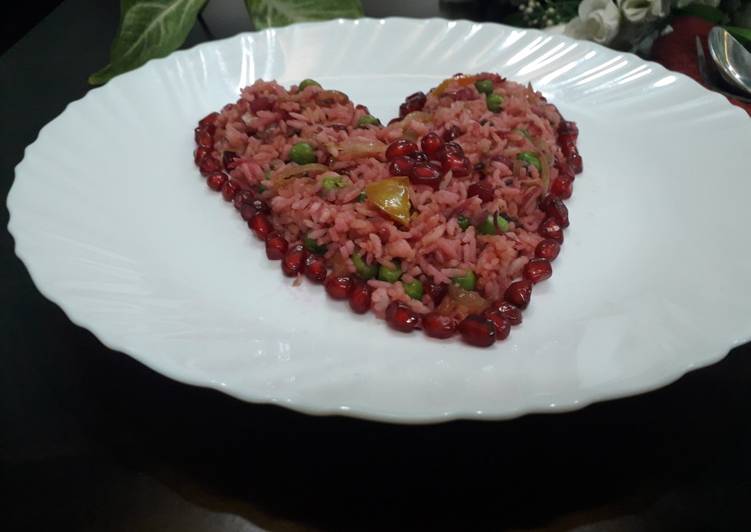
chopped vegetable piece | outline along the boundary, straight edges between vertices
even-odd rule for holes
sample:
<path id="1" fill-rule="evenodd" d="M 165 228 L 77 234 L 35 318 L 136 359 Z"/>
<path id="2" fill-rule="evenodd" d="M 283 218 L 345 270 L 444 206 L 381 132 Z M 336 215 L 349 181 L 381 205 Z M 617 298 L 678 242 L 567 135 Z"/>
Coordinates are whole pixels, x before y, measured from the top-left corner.
<path id="1" fill-rule="evenodd" d="M 409 180 L 407 177 L 395 177 L 380 180 L 369 184 L 366 188 L 366 193 L 369 200 L 375 207 L 388 216 L 398 222 L 404 225 L 408 225 L 410 217 Z"/>
<path id="2" fill-rule="evenodd" d="M 371 279 L 377 274 L 378 270 L 378 266 L 374 264 L 367 264 L 360 253 L 353 253 L 351 258 L 354 265 L 357 273 L 359 277 L 365 280 Z"/>
<path id="3" fill-rule="evenodd" d="M 258 193 L 262 193 L 265 192 L 266 189 L 267 188 L 262 185 L 259 185 L 258 188 Z"/>
<path id="4" fill-rule="evenodd" d="M 398 281 L 402 274 L 402 271 L 399 265 L 395 263 L 396 268 L 394 269 L 389 268 L 384 265 L 380 265 L 378 272 L 378 278 L 379 280 L 391 283 Z"/>
<path id="5" fill-rule="evenodd" d="M 504 100 L 503 96 L 496 94 L 488 94 L 486 97 L 486 103 L 488 110 L 494 113 L 497 113 L 501 111 Z"/>
<path id="6" fill-rule="evenodd" d="M 497 214 L 495 219 L 495 223 L 497 227 L 500 231 L 501 233 L 505 233 L 508 232 L 509 228 L 509 223 L 501 214 Z"/>
<path id="7" fill-rule="evenodd" d="M 486 79 L 481 80 L 476 80 L 475 85 L 476 89 L 481 93 L 486 94 L 491 94 L 493 91 L 493 84 L 492 80 Z"/>
<path id="8" fill-rule="evenodd" d="M 468 270 L 466 274 L 462 276 L 455 277 L 453 280 L 455 283 L 465 290 L 471 291 L 475 289 L 476 283 L 476 275 L 472 270 Z"/>
<path id="9" fill-rule="evenodd" d="M 323 255 L 327 249 L 325 245 L 319 245 L 316 240 L 308 237 L 303 238 L 303 244 L 305 248 L 312 253 L 318 255 Z"/>
<path id="10" fill-rule="evenodd" d="M 342 176 L 338 175 L 324 176 L 321 185 L 324 191 L 330 191 L 336 188 L 341 188 L 345 186 Z"/>
<path id="11" fill-rule="evenodd" d="M 301 81 L 298 87 L 298 91 L 302 91 L 309 86 L 316 86 L 320 88 L 321 86 L 317 81 L 308 78 Z"/>
<path id="12" fill-rule="evenodd" d="M 477 228 L 479 233 L 485 235 L 493 235 L 497 234 L 497 230 L 494 219 L 494 215 L 488 215 Z"/>
<path id="13" fill-rule="evenodd" d="M 298 142 L 293 145 L 289 153 L 290 160 L 301 165 L 314 163 L 316 160 L 316 156 L 312 146 L 306 142 Z"/>
<path id="14" fill-rule="evenodd" d="M 422 299 L 424 291 L 422 282 L 416 279 L 412 281 L 403 285 L 405 293 L 411 297 L 411 298 L 419 300 Z"/>
<path id="15" fill-rule="evenodd" d="M 521 161 L 526 164 L 535 166 L 538 171 L 542 172 L 542 167 L 541 162 L 539 158 L 535 153 L 531 152 L 522 152 L 517 155 L 517 159 Z"/>
<path id="16" fill-rule="evenodd" d="M 470 220 L 466 216 L 460 215 L 457 218 L 457 223 L 459 226 L 463 231 L 467 229 L 471 224 Z"/>
<path id="17" fill-rule="evenodd" d="M 359 118 L 357 124 L 358 127 L 364 127 L 368 125 L 380 125 L 380 120 L 372 115 L 366 114 Z"/>
<path id="18" fill-rule="evenodd" d="M 367 194 L 363 192 L 362 192 L 357 196 L 356 200 L 358 203 L 362 203 L 366 201 L 367 197 Z"/>

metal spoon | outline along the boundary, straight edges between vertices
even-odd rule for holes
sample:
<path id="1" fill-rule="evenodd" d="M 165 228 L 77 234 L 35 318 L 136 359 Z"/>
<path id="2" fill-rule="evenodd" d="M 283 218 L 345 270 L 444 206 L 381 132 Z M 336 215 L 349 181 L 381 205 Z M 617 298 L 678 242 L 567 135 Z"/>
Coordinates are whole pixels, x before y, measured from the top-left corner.
<path id="1" fill-rule="evenodd" d="M 710 53 L 722 77 L 736 88 L 751 95 L 751 53 L 744 48 L 734 37 L 723 28 L 716 26 L 710 30 L 708 38 L 708 45 Z"/>

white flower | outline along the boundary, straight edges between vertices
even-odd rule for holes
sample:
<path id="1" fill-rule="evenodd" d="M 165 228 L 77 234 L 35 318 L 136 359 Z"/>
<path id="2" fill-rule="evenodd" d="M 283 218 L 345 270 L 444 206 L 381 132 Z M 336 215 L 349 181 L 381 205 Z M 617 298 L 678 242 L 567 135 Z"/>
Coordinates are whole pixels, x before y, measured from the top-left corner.
<path id="1" fill-rule="evenodd" d="M 707 5 L 713 7 L 717 7 L 720 3 L 721 0 L 675 0 L 674 3 L 675 7 L 680 8 L 686 7 L 691 4 L 700 4 Z"/>
<path id="2" fill-rule="evenodd" d="M 621 15 L 619 9 L 612 0 L 582 0 L 578 8 L 578 15 L 567 24 L 564 32 L 568 35 L 577 38 L 592 40 L 601 44 L 609 44 L 618 33 Z"/>
<path id="3" fill-rule="evenodd" d="M 618 4 L 624 17 L 631 22 L 647 22 L 667 16 L 670 9 L 670 0 L 617 0 Z"/>

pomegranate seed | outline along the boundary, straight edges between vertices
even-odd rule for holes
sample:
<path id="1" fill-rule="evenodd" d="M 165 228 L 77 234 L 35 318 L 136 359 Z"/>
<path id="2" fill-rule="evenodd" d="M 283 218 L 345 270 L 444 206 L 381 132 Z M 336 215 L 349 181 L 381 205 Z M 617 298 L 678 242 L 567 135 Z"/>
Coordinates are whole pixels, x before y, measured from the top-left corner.
<path id="1" fill-rule="evenodd" d="M 457 138 L 463 134 L 462 130 L 457 126 L 453 125 L 446 129 L 443 135 L 443 141 L 449 142 Z"/>
<path id="2" fill-rule="evenodd" d="M 550 262 L 544 258 L 533 258 L 524 266 L 523 274 L 526 279 L 536 284 L 550 278 L 552 275 L 552 268 Z"/>
<path id="3" fill-rule="evenodd" d="M 273 108 L 273 104 L 269 98 L 262 96 L 257 96 L 254 100 L 250 102 L 250 109 L 251 113 L 255 114 L 260 111 L 268 111 Z"/>
<path id="4" fill-rule="evenodd" d="M 418 110 L 423 108 L 426 102 L 427 98 L 425 94 L 421 90 L 410 95 L 406 98 L 405 102 L 411 105 L 419 107 Z"/>
<path id="5" fill-rule="evenodd" d="M 349 304 L 354 313 L 361 314 L 365 313 L 371 308 L 371 287 L 366 283 L 358 280 L 355 284 L 349 297 Z"/>
<path id="6" fill-rule="evenodd" d="M 434 154 L 435 159 L 442 161 L 450 154 L 456 155 L 460 157 L 464 157 L 464 152 L 462 147 L 458 143 L 452 142 L 448 142 Z"/>
<path id="7" fill-rule="evenodd" d="M 407 157 L 415 163 L 420 162 L 428 162 L 429 158 L 427 154 L 426 153 L 421 151 L 418 151 L 408 155 Z"/>
<path id="8" fill-rule="evenodd" d="M 227 174 L 222 173 L 218 172 L 212 174 L 207 177 L 207 183 L 210 189 L 216 191 L 220 191 L 228 180 Z"/>
<path id="9" fill-rule="evenodd" d="M 407 103 L 402 103 L 399 107 L 399 119 L 403 119 L 405 116 L 409 114 L 409 107 Z"/>
<path id="10" fill-rule="evenodd" d="M 452 93 L 447 93 L 448 96 L 452 97 L 456 101 L 467 101 L 477 99 L 477 95 L 475 91 L 467 87 L 465 87 L 456 91 Z"/>
<path id="11" fill-rule="evenodd" d="M 252 191 L 248 190 L 238 190 L 234 197 L 233 204 L 237 210 L 241 210 L 245 205 L 250 203 L 254 199 L 254 195 Z"/>
<path id="12" fill-rule="evenodd" d="M 235 195 L 239 190 L 239 186 L 236 181 L 232 180 L 227 180 L 223 185 L 221 191 L 223 197 L 225 201 L 231 201 L 234 199 Z"/>
<path id="13" fill-rule="evenodd" d="M 443 147 L 444 143 L 442 139 L 434 132 L 430 132 L 422 138 L 421 143 L 421 147 L 423 152 L 425 152 L 429 157 L 436 153 L 439 149 Z"/>
<path id="14" fill-rule="evenodd" d="M 256 213 L 266 215 L 270 213 L 270 210 L 267 204 L 263 200 L 257 199 L 252 199 L 251 201 L 246 203 L 240 208 L 240 212 L 243 219 L 247 221 L 251 219 Z"/>
<path id="15" fill-rule="evenodd" d="M 413 142 L 407 139 L 398 139 L 390 144 L 386 150 L 385 154 L 387 161 L 392 161 L 397 157 L 409 155 L 418 151 L 418 146 Z"/>
<path id="16" fill-rule="evenodd" d="M 210 151 L 210 149 L 200 146 L 199 145 L 194 152 L 194 161 L 196 165 L 199 165 L 203 158 L 204 158 L 209 155 Z"/>
<path id="17" fill-rule="evenodd" d="M 564 176 L 560 176 L 553 180 L 550 189 L 550 194 L 559 198 L 566 199 L 570 198 L 572 194 L 573 190 L 573 179 Z"/>
<path id="18" fill-rule="evenodd" d="M 567 134 L 563 135 L 559 135 L 557 140 L 558 144 L 563 148 L 564 153 L 569 152 L 572 150 L 576 149 L 577 137 Z"/>
<path id="19" fill-rule="evenodd" d="M 206 177 L 221 170 L 221 166 L 218 160 L 209 154 L 201 159 L 199 163 L 199 169 L 202 175 Z"/>
<path id="20" fill-rule="evenodd" d="M 498 313 L 511 325 L 520 325 L 522 322 L 522 313 L 520 309 L 506 301 L 500 300 L 492 303 L 490 309 Z"/>
<path id="21" fill-rule="evenodd" d="M 510 284 L 504 295 L 504 299 L 522 310 L 527 307 L 531 299 L 533 284 L 527 280 L 519 280 Z"/>
<path id="22" fill-rule="evenodd" d="M 287 276 L 292 277 L 304 272 L 308 255 L 308 253 L 302 244 L 297 244 L 289 249 L 284 256 L 281 265 L 283 273 Z"/>
<path id="23" fill-rule="evenodd" d="M 483 312 L 482 316 L 494 325 L 497 340 L 501 341 L 505 339 L 509 336 L 511 325 L 498 311 L 491 309 L 487 309 Z"/>
<path id="24" fill-rule="evenodd" d="M 416 185 L 426 185 L 430 187 L 434 190 L 438 190 L 441 180 L 441 173 L 428 163 L 421 162 L 414 165 L 409 176 L 410 182 Z"/>
<path id="25" fill-rule="evenodd" d="M 490 321 L 482 316 L 478 315 L 469 315 L 463 321 L 459 323 L 458 328 L 463 340 L 471 345 L 479 347 L 489 347 L 496 341 L 496 333 L 494 324 Z"/>
<path id="26" fill-rule="evenodd" d="M 250 203 L 256 211 L 261 214 L 269 214 L 271 211 L 267 203 L 260 199 L 255 199 Z"/>
<path id="27" fill-rule="evenodd" d="M 409 308 L 406 304 L 396 301 L 392 301 L 387 308 L 385 317 L 387 322 L 390 327 L 398 331 L 407 333 L 412 331 L 418 327 L 420 320 L 417 314 Z"/>
<path id="28" fill-rule="evenodd" d="M 579 131 L 578 127 L 576 123 L 572 121 L 561 120 L 558 127 L 558 135 L 569 135 L 574 137 L 574 138 L 578 137 Z"/>
<path id="29" fill-rule="evenodd" d="M 558 170 L 558 176 L 567 178 L 573 181 L 575 177 L 575 175 L 573 171 L 566 160 L 562 160 L 557 162 L 556 166 Z"/>
<path id="30" fill-rule="evenodd" d="M 427 287 L 427 292 L 436 307 L 440 304 L 448 292 L 448 284 L 444 283 L 429 283 Z"/>
<path id="31" fill-rule="evenodd" d="M 546 239 L 539 242 L 535 249 L 535 257 L 546 259 L 551 262 L 557 257 L 560 251 L 560 244 L 554 240 Z"/>
<path id="32" fill-rule="evenodd" d="M 454 335 L 456 331 L 456 321 L 451 317 L 433 312 L 423 316 L 422 323 L 423 329 L 428 336 L 443 339 L 448 338 Z"/>
<path id="33" fill-rule="evenodd" d="M 287 252 L 288 248 L 288 242 L 278 233 L 273 232 L 268 234 L 266 241 L 266 254 L 269 260 L 281 260 Z"/>
<path id="34" fill-rule="evenodd" d="M 265 241 L 272 228 L 271 224 L 266 215 L 258 213 L 252 215 L 248 221 L 248 226 L 260 240 Z"/>
<path id="35" fill-rule="evenodd" d="M 224 168 L 228 170 L 234 169 L 239 163 L 239 157 L 238 153 L 231 151 L 224 151 L 223 153 L 222 160 Z"/>
<path id="36" fill-rule="evenodd" d="M 205 127 L 210 125 L 214 125 L 216 118 L 218 118 L 219 114 L 218 112 L 213 112 L 207 115 L 199 121 L 199 127 Z"/>
<path id="37" fill-rule="evenodd" d="M 311 254 L 306 258 L 304 271 L 306 276 L 312 281 L 318 283 L 322 283 L 326 279 L 327 271 L 325 261 L 322 257 Z"/>
<path id="38" fill-rule="evenodd" d="M 560 244 L 563 243 L 564 238 L 563 235 L 563 230 L 558 221 L 551 217 L 547 217 L 541 224 L 538 231 L 542 237 L 554 240 Z"/>
<path id="39" fill-rule="evenodd" d="M 452 171 L 452 175 L 455 177 L 464 177 L 469 176 L 472 170 L 472 165 L 467 157 L 457 155 L 449 153 L 442 162 L 442 168 L 444 172 Z"/>
<path id="40" fill-rule="evenodd" d="M 195 134 L 195 140 L 198 145 L 204 147 L 209 148 L 213 147 L 213 132 L 208 129 L 210 128 L 197 128 L 194 130 Z"/>
<path id="41" fill-rule="evenodd" d="M 574 150 L 567 158 L 569 164 L 572 170 L 576 174 L 582 173 L 583 169 L 583 161 L 580 155 L 577 150 Z"/>
<path id="42" fill-rule="evenodd" d="M 253 207 L 253 206 L 249 204 L 244 204 L 240 209 L 240 214 L 244 221 L 249 221 L 257 212 Z"/>
<path id="43" fill-rule="evenodd" d="M 395 158 L 391 161 L 389 165 L 389 169 L 390 175 L 395 176 L 409 176 L 413 166 L 414 162 L 409 158 L 404 156 L 400 156 Z"/>
<path id="44" fill-rule="evenodd" d="M 569 226 L 568 209 L 567 208 L 561 199 L 553 195 L 547 195 L 540 201 L 540 206 L 547 215 L 555 219 L 564 228 Z"/>
<path id="45" fill-rule="evenodd" d="M 467 190 L 467 197 L 477 196 L 484 202 L 488 202 L 494 200 L 494 187 L 490 183 L 484 182 L 477 182 L 469 186 Z"/>
<path id="46" fill-rule="evenodd" d="M 354 282 L 351 276 L 330 274 L 325 281 L 325 287 L 326 291 L 330 297 L 336 300 L 347 300 L 354 287 Z"/>

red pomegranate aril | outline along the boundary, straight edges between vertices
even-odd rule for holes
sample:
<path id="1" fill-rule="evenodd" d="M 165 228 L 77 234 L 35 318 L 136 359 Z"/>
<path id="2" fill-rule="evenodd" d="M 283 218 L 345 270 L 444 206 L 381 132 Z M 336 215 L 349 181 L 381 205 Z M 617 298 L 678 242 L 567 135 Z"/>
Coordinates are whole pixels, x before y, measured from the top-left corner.
<path id="1" fill-rule="evenodd" d="M 308 253 L 302 244 L 297 244 L 289 249 L 282 260 L 281 266 L 283 272 L 286 276 L 293 277 L 304 272 Z"/>
<path id="2" fill-rule="evenodd" d="M 194 161 L 197 166 L 204 158 L 210 154 L 210 149 L 202 146 L 198 146 L 194 152 Z"/>
<path id="3" fill-rule="evenodd" d="M 521 310 L 512 304 L 503 300 L 492 303 L 489 309 L 499 313 L 509 324 L 514 326 L 522 324 L 522 314 Z"/>
<path id="4" fill-rule="evenodd" d="M 576 123 L 572 121 L 561 120 L 558 127 L 558 132 L 559 136 L 569 135 L 577 139 L 579 132 L 578 127 Z"/>
<path id="5" fill-rule="evenodd" d="M 287 252 L 288 248 L 288 243 L 284 237 L 277 233 L 273 232 L 268 234 L 266 241 L 266 254 L 269 260 L 281 260 Z"/>
<path id="6" fill-rule="evenodd" d="M 252 191 L 248 190 L 238 190 L 234 197 L 233 202 L 234 205 L 237 210 L 242 210 L 243 207 L 253 201 L 254 195 Z"/>
<path id="7" fill-rule="evenodd" d="M 535 249 L 535 257 L 546 259 L 551 262 L 557 257 L 560 251 L 560 244 L 554 240 L 550 239 L 544 239 L 538 243 Z"/>
<path id="8" fill-rule="evenodd" d="M 452 175 L 455 177 L 467 177 L 472 171 L 472 167 L 471 163 L 467 157 L 449 153 L 442 162 L 442 168 L 444 172 L 452 171 Z"/>
<path id="9" fill-rule="evenodd" d="M 452 96 L 454 100 L 459 101 L 468 101 L 476 99 L 478 97 L 475 91 L 467 87 L 458 90 L 452 93 L 447 93 L 447 95 Z"/>
<path id="10" fill-rule="evenodd" d="M 434 190 L 438 190 L 442 178 L 441 173 L 428 163 L 421 162 L 414 165 L 410 173 L 409 178 L 411 183 L 417 185 L 426 185 L 430 187 Z"/>
<path id="11" fill-rule="evenodd" d="M 349 305 L 353 312 L 360 314 L 366 313 L 371 308 L 371 287 L 366 283 L 358 280 L 355 284 L 349 297 Z"/>
<path id="12" fill-rule="evenodd" d="M 421 151 L 417 151 L 407 156 L 409 159 L 416 163 L 419 162 L 428 162 L 429 158 L 427 154 L 426 153 Z"/>
<path id="13" fill-rule="evenodd" d="M 523 273 L 524 278 L 536 284 L 542 281 L 549 279 L 552 275 L 552 267 L 549 261 L 544 258 L 532 258 L 524 267 Z"/>
<path id="14" fill-rule="evenodd" d="M 430 132 L 422 138 L 420 145 L 423 152 L 424 152 L 429 156 L 433 155 L 444 146 L 444 141 L 434 132 Z"/>
<path id="15" fill-rule="evenodd" d="M 397 301 L 392 301 L 386 309 L 385 319 L 390 327 L 398 331 L 408 333 L 412 331 L 419 326 L 420 320 L 419 316 L 404 303 Z"/>
<path id="16" fill-rule="evenodd" d="M 468 344 L 479 347 L 490 347 L 496 340 L 496 332 L 494 324 L 490 321 L 482 316 L 474 314 L 468 316 L 458 324 L 458 328 L 463 340 Z"/>
<path id="17" fill-rule="evenodd" d="M 409 107 L 407 103 L 401 103 L 399 107 L 399 119 L 402 119 L 406 116 L 411 112 Z"/>
<path id="18" fill-rule="evenodd" d="M 576 149 L 568 155 L 567 160 L 569 165 L 574 173 L 578 175 L 578 174 L 582 173 L 583 169 L 583 161 L 580 155 Z"/>
<path id="19" fill-rule="evenodd" d="M 533 284 L 529 281 L 525 279 L 511 283 L 504 294 L 504 299 L 517 307 L 524 310 L 528 305 L 531 299 Z"/>
<path id="20" fill-rule="evenodd" d="M 563 229 L 558 221 L 554 218 L 548 216 L 540 225 L 538 232 L 543 238 L 551 239 L 554 240 L 560 244 L 563 243 L 564 238 L 563 235 Z"/>
<path id="21" fill-rule="evenodd" d="M 446 295 L 447 295 L 449 286 L 445 283 L 429 283 L 427 287 L 427 292 L 434 304 L 436 306 L 440 305 Z"/>
<path id="22" fill-rule="evenodd" d="M 562 148 L 564 152 L 569 152 L 573 149 L 576 149 L 577 137 L 569 134 L 565 134 L 563 135 L 559 135 L 557 141 Z"/>
<path id="23" fill-rule="evenodd" d="M 490 183 L 484 182 L 477 182 L 469 186 L 467 190 L 467 197 L 477 196 L 484 202 L 488 202 L 493 200 L 495 196 L 494 191 L 494 187 Z"/>
<path id="24" fill-rule="evenodd" d="M 390 175 L 395 176 L 409 176 L 413 166 L 414 166 L 414 161 L 409 158 L 405 156 L 400 156 L 393 159 L 389 164 L 389 169 Z"/>
<path id="25" fill-rule="evenodd" d="M 495 330 L 497 342 L 505 339 L 509 336 L 511 325 L 498 311 L 491 309 L 486 309 L 481 316 L 493 323 Z"/>
<path id="26" fill-rule="evenodd" d="M 558 177 L 563 177 L 569 179 L 573 181 L 575 177 L 575 175 L 573 171 L 566 160 L 559 160 L 556 166 L 558 170 Z"/>
<path id="27" fill-rule="evenodd" d="M 354 281 L 352 277 L 343 275 L 330 274 L 325 281 L 325 288 L 327 293 L 332 299 L 339 300 L 347 300 L 354 287 Z"/>
<path id="28" fill-rule="evenodd" d="M 228 182 L 228 178 L 226 174 L 219 172 L 211 174 L 207 178 L 207 184 L 209 188 L 215 191 L 221 191 L 224 185 Z"/>
<path id="29" fill-rule="evenodd" d="M 219 114 L 218 112 L 212 112 L 201 119 L 198 123 L 199 127 L 205 127 L 210 125 L 214 125 L 216 118 L 218 118 Z"/>
<path id="30" fill-rule="evenodd" d="M 421 109 L 426 104 L 427 96 L 422 91 L 418 91 L 408 96 L 405 100 L 405 102 L 413 106 L 417 106 Z"/>
<path id="31" fill-rule="evenodd" d="M 266 215 L 257 212 L 256 214 L 252 215 L 248 221 L 248 226 L 260 240 L 265 241 L 267 237 L 272 230 L 272 226 L 271 223 Z"/>
<path id="32" fill-rule="evenodd" d="M 231 151 L 224 151 L 223 153 L 222 160 L 224 168 L 228 170 L 234 169 L 239 163 L 239 157 L 238 153 Z"/>
<path id="33" fill-rule="evenodd" d="M 209 154 L 201 159 L 199 163 L 199 169 L 202 175 L 206 177 L 214 173 L 221 171 L 221 165 L 219 161 L 215 158 Z"/>
<path id="34" fill-rule="evenodd" d="M 255 114 L 260 111 L 268 111 L 272 109 L 273 105 L 272 101 L 268 98 L 263 96 L 259 96 L 250 102 L 250 109 L 251 113 Z"/>
<path id="35" fill-rule="evenodd" d="M 256 210 L 251 204 L 247 203 L 242 205 L 240 209 L 240 214 L 244 221 L 249 221 L 257 212 Z"/>
<path id="36" fill-rule="evenodd" d="M 316 283 L 321 283 L 325 281 L 327 274 L 327 269 L 325 261 L 321 256 L 310 254 L 306 257 L 304 272 L 307 278 Z"/>
<path id="37" fill-rule="evenodd" d="M 566 199 L 570 198 L 573 192 L 573 179 L 564 176 L 560 176 L 553 180 L 550 189 L 550 194 L 554 196 L 562 199 Z"/>
<path id="38" fill-rule="evenodd" d="M 204 147 L 209 148 L 213 147 L 213 132 L 208 128 L 195 128 L 195 140 L 198 145 Z"/>
<path id="39" fill-rule="evenodd" d="M 433 312 L 423 316 L 422 321 L 422 325 L 423 329 L 427 335 L 434 338 L 445 339 L 454 335 L 456 331 L 456 320 L 452 317 Z"/>
<path id="40" fill-rule="evenodd" d="M 239 186 L 237 182 L 233 180 L 229 180 L 224 183 L 221 190 L 222 194 L 225 201 L 233 201 L 236 194 L 239 190 Z"/>
<path id="41" fill-rule="evenodd" d="M 447 142 L 452 141 L 457 138 L 463 134 L 461 130 L 458 126 L 452 125 L 445 130 L 443 136 L 443 140 Z"/>
<path id="42" fill-rule="evenodd" d="M 562 200 L 554 195 L 547 195 L 540 203 L 541 207 L 547 215 L 556 219 L 563 228 L 568 227 L 569 223 L 568 210 Z"/>
<path id="43" fill-rule="evenodd" d="M 464 157 L 464 152 L 462 147 L 458 143 L 454 142 L 448 142 L 434 154 L 435 159 L 442 161 L 450 154 L 456 155 L 460 157 Z"/>
<path id="44" fill-rule="evenodd" d="M 386 150 L 385 155 L 387 160 L 391 161 L 400 156 L 406 156 L 419 151 L 417 144 L 407 139 L 398 139 L 390 144 Z"/>

